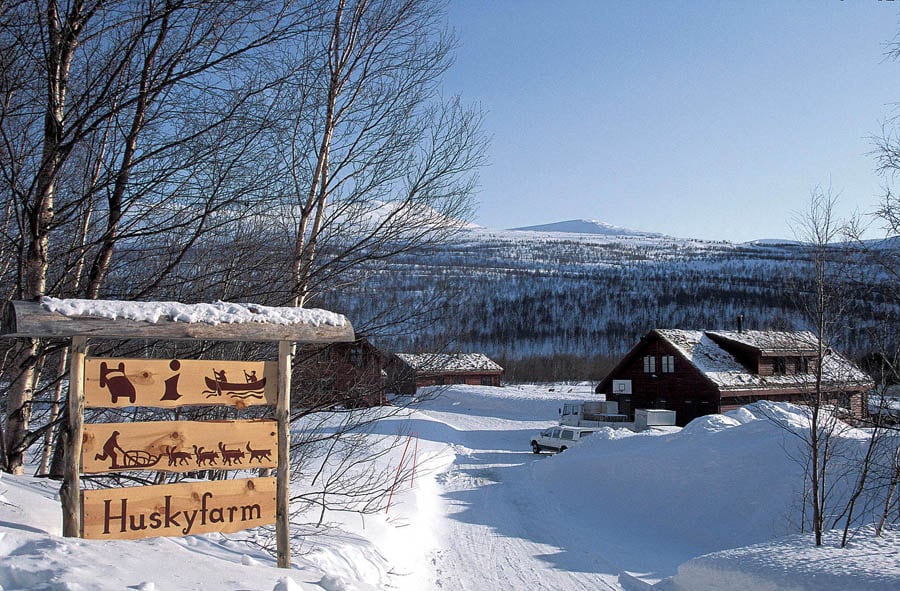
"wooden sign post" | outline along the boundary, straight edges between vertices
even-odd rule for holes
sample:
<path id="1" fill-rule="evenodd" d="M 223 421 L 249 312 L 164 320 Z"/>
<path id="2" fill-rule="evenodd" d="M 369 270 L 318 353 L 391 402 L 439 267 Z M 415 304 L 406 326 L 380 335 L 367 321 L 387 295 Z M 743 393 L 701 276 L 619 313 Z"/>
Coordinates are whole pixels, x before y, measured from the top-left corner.
<path id="1" fill-rule="evenodd" d="M 276 523 L 277 566 L 290 569 L 289 488 L 291 353 L 294 343 L 352 342 L 356 337 L 345 317 L 322 311 L 319 315 L 304 310 L 245 305 L 247 320 L 210 323 L 177 320 L 196 317 L 189 305 L 146 302 L 152 312 L 168 305 L 179 307 L 169 318 L 152 322 L 128 318 L 129 313 L 141 308 L 141 303 L 77 301 L 78 307 L 89 310 L 78 315 L 62 315 L 41 302 L 7 302 L 3 311 L 2 337 L 72 337 L 68 408 L 69 414 L 64 481 L 61 490 L 64 536 L 104 539 L 130 539 L 155 536 L 176 536 L 210 532 L 233 532 L 250 527 Z M 278 361 L 235 361 L 86 358 L 87 338 L 278 342 Z M 226 405 L 239 409 L 254 405 L 275 406 L 275 420 L 190 421 L 84 424 L 84 407 L 139 407 L 172 408 L 191 405 Z M 251 478 L 81 491 L 79 475 L 135 470 L 190 472 L 205 470 L 237 470 L 277 467 L 276 478 Z M 229 304 L 229 315 L 234 316 L 234 308 L 242 305 Z M 275 322 L 260 321 L 259 317 L 279 319 Z M 89 304 L 103 303 L 94 311 Z"/>
<path id="2" fill-rule="evenodd" d="M 291 351 L 292 347 L 290 342 L 280 341 L 278 347 L 278 363 L 279 367 L 278 388 L 278 400 L 276 410 L 276 421 L 278 425 L 278 458 L 277 483 L 278 493 L 276 511 L 277 565 L 282 568 L 290 568 L 289 515 L 289 464 L 290 434 L 289 427 L 290 419 Z"/>
<path id="3" fill-rule="evenodd" d="M 68 426 L 64 480 L 60 493 L 63 510 L 63 536 L 68 537 L 76 537 L 81 534 L 81 507 L 79 458 L 81 453 L 83 431 L 84 399 L 83 389 L 84 377 L 84 363 L 87 345 L 85 336 L 73 336 L 70 353 L 70 376 L 68 402 Z"/>

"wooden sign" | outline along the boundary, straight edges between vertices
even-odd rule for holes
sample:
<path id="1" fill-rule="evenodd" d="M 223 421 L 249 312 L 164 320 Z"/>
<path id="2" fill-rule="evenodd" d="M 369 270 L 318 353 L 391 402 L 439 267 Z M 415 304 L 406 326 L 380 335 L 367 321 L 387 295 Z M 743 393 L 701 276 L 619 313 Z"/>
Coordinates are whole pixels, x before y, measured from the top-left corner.
<path id="1" fill-rule="evenodd" d="M 190 405 L 229 405 L 241 408 L 252 405 L 276 405 L 278 376 L 277 361 L 238 361 L 87 358 L 85 362 L 84 394 L 86 407 L 117 407 L 140 406 L 169 408 Z"/>
<path id="2" fill-rule="evenodd" d="M 81 473 L 92 474 L 131 470 L 142 470 L 184 472 L 211 469 L 228 470 L 277 467 L 277 423 L 273 420 L 239 420 L 235 421 L 184 421 L 121 423 L 85 423 L 82 442 Z"/>
<path id="3" fill-rule="evenodd" d="M 276 478 L 254 478 L 249 479 L 209 481 L 109 489 L 82 490 L 82 537 L 92 539 L 133 539 L 162 536 L 180 536 L 213 532 L 232 533 L 248 528 L 275 523 Z"/>

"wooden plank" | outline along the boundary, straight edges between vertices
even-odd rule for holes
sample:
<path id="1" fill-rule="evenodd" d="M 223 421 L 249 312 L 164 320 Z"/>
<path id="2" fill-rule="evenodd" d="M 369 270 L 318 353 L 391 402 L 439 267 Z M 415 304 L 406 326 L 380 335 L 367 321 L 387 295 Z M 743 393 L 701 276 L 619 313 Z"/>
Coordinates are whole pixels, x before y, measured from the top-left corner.
<path id="1" fill-rule="evenodd" d="M 254 342 L 271 342 L 285 340 L 308 343 L 351 342 L 356 339 L 351 324 L 344 316 L 334 314 L 335 323 L 324 323 L 311 321 L 286 324 L 259 322 L 204 323 L 183 321 L 165 318 L 152 322 L 91 316 L 67 316 L 47 310 L 40 302 L 24 301 L 13 301 L 5 303 L 0 331 L 0 336 L 13 337 L 69 337 L 78 335 L 98 338 L 184 340 L 208 340 Z"/>
<path id="2" fill-rule="evenodd" d="M 81 535 L 81 506 L 79 460 L 81 454 L 83 422 L 84 398 L 83 394 L 84 368 L 86 349 L 86 339 L 82 337 L 73 337 L 71 345 L 68 402 L 68 428 L 63 441 L 56 444 L 65 445 L 64 480 L 60 490 L 60 496 L 63 512 L 63 537 L 77 537 Z"/>
<path id="3" fill-rule="evenodd" d="M 84 514 L 83 537 L 91 539 L 134 539 L 162 536 L 181 536 L 214 532 L 231 533 L 245 529 L 275 523 L 275 478 L 254 478 L 250 479 L 193 482 L 187 483 L 82 491 Z"/>
<path id="4" fill-rule="evenodd" d="M 90 423 L 85 425 L 81 461 L 82 472 L 86 474 L 142 470 L 177 472 L 186 472 L 209 469 L 231 470 L 274 467 L 278 465 L 277 424 L 273 419 L 259 420 L 213 421 L 171 421 L 124 423 Z"/>
<path id="5" fill-rule="evenodd" d="M 87 358 L 85 365 L 85 406 L 90 407 L 117 407 L 140 406 L 168 408 L 190 405 L 229 405 L 241 408 L 253 405 L 276 405 L 278 370 L 276 361 L 239 361 L 155 359 Z"/>
<path id="6" fill-rule="evenodd" d="M 291 342 L 283 341 L 279 343 L 278 362 L 278 395 L 276 411 L 276 417 L 278 433 L 278 447 L 279 457 L 277 475 L 276 545 L 277 561 L 277 566 L 281 568 L 290 568 L 289 511 L 289 493 L 290 477 L 289 473 L 290 443 L 290 432 L 289 428 L 290 416 L 291 368 L 293 346 Z"/>

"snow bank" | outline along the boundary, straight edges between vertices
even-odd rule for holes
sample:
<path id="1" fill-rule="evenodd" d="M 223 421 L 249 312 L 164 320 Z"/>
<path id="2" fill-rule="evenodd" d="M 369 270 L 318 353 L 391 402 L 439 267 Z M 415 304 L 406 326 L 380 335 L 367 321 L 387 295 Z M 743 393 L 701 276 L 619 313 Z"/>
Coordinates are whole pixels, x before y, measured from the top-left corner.
<path id="1" fill-rule="evenodd" d="M 254 543 L 258 536 L 268 537 L 264 530 L 249 530 L 228 535 L 212 534 L 174 538 L 154 538 L 141 540 L 103 541 L 61 538 L 61 508 L 58 496 L 59 482 L 4 474 L 0 478 L 0 591 L 119 591 L 123 589 L 139 589 L 144 591 L 189 590 L 323 591 L 372 591 L 398 587 L 394 584 L 396 563 L 385 557 L 398 551 L 410 538 L 403 536 L 381 546 L 398 528 L 391 526 L 387 515 L 370 516 L 366 536 L 324 528 L 321 535 L 312 535 L 312 530 L 292 530 L 294 549 L 291 571 L 276 568 L 274 558 Z"/>
<path id="2" fill-rule="evenodd" d="M 900 583 L 900 532 L 889 531 L 882 537 L 875 537 L 872 527 L 864 529 L 853 538 L 847 548 L 839 548 L 840 531 L 828 532 L 821 547 L 815 547 L 809 534 L 790 536 L 777 541 L 724 551 L 692 559 L 679 567 L 677 575 L 664 585 L 658 585 L 661 591 L 731 591 L 735 589 L 746 591 L 818 591 L 837 590 L 872 591 L 895 591 Z"/>
<path id="3" fill-rule="evenodd" d="M 623 530 L 636 539 L 666 539 L 673 549 L 668 567 L 673 572 L 679 563 L 692 557 L 726 548 L 756 543 L 795 531 L 789 518 L 798 495 L 797 485 L 802 482 L 801 467 L 785 454 L 785 449 L 797 445 L 795 438 L 771 421 L 711 415 L 692 422 L 678 434 L 645 433 L 627 437 L 602 432 L 590 437 L 579 446 L 547 461 L 533 464 L 533 479 L 537 487 L 546 488 L 563 481 L 567 485 L 553 487 L 559 502 L 578 511 L 590 525 L 610 534 Z M 634 554 L 646 553 L 647 547 L 634 547 Z"/>
<path id="4" fill-rule="evenodd" d="M 640 588 L 643 584 L 658 584 L 664 590 L 666 577 L 678 571 L 679 590 L 786 588 L 765 586 L 781 576 L 756 567 L 767 562 L 766 551 L 714 554 L 724 550 L 767 543 L 798 532 L 802 500 L 803 468 L 795 458 L 803 457 L 801 431 L 809 427 L 805 410 L 788 404 L 761 402 L 724 415 L 711 415 L 694 420 L 680 432 L 672 434 L 641 433 L 622 436 L 605 428 L 565 453 L 531 465 L 531 486 L 551 502 L 558 503 L 566 514 L 577 515 L 570 527 L 595 534 L 602 554 L 625 571 L 620 581 L 626 588 Z M 880 577 L 900 586 L 900 566 L 889 560 L 872 575 L 851 562 L 834 571 L 834 563 L 810 557 L 809 569 L 821 569 L 820 585 L 797 589 L 837 589 L 858 588 L 840 583 L 859 578 L 876 581 L 870 589 L 879 589 Z M 790 568 L 792 556 L 803 557 L 803 537 L 795 537 L 769 552 L 785 554 L 784 568 Z M 848 428 L 839 436 L 849 456 L 866 442 L 866 433 Z M 745 562 L 757 555 L 759 565 L 728 564 L 737 555 Z M 718 587 L 707 586 L 702 580 L 721 576 L 725 582 Z M 846 483 L 837 483 L 831 494 L 839 498 Z M 842 469 L 835 464 L 835 475 Z"/>

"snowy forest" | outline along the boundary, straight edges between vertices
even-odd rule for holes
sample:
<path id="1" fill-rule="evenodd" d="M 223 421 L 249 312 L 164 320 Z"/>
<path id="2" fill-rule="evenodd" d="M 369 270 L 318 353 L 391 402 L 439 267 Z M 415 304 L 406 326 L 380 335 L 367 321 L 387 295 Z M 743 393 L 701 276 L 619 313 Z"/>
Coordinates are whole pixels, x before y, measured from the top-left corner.
<path id="1" fill-rule="evenodd" d="M 466 229 L 456 240 L 398 257 L 390 267 L 370 275 L 339 298 L 328 298 L 328 305 L 356 319 L 362 328 L 369 319 L 380 318 L 400 304 L 426 309 L 429 303 L 440 302 L 434 321 L 417 330 L 411 325 L 379 339 L 390 350 L 428 350 L 436 348 L 484 352 L 499 360 L 525 380 L 598 379 L 647 332 L 653 328 L 734 329 L 741 314 L 748 329 L 808 330 L 810 321 L 803 308 L 803 294 L 809 289 L 810 247 L 788 241 L 739 244 L 636 235 L 604 236 Z M 891 281 L 883 266 L 892 242 L 874 242 L 834 247 L 846 262 L 833 268 L 834 289 L 849 295 L 845 315 L 835 332 L 833 346 L 858 359 L 883 348 L 881 328 L 897 319 L 900 309 L 890 297 Z"/>

